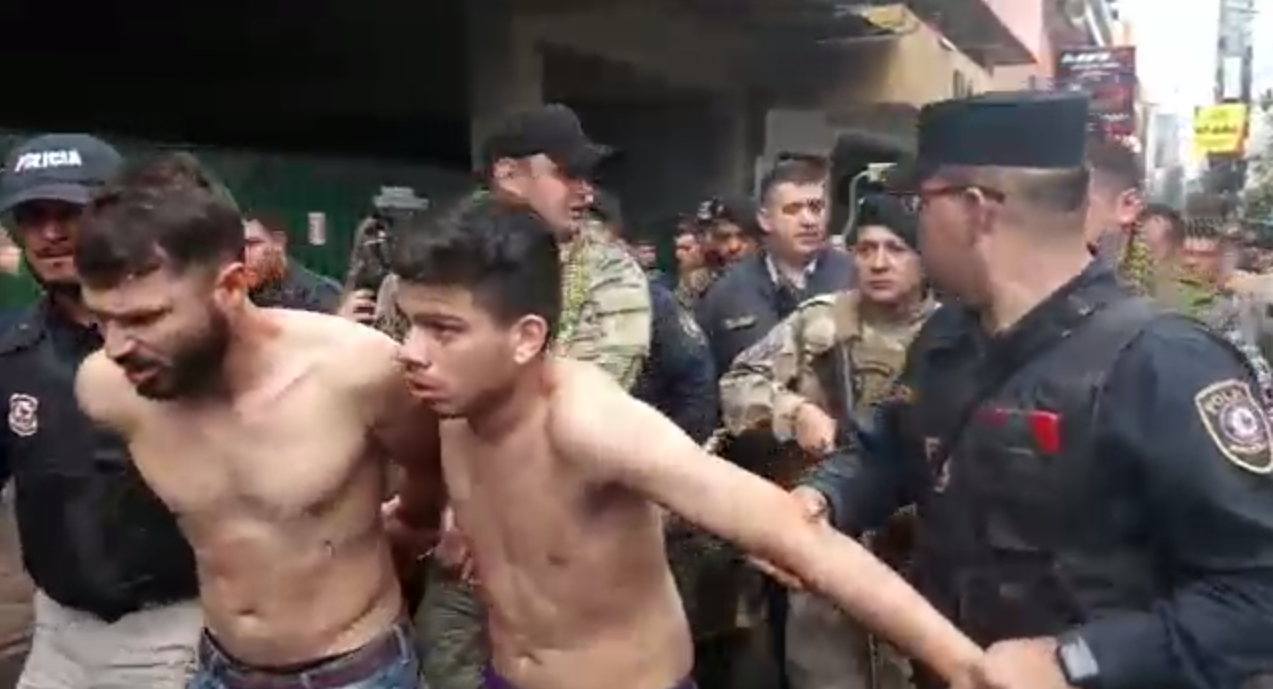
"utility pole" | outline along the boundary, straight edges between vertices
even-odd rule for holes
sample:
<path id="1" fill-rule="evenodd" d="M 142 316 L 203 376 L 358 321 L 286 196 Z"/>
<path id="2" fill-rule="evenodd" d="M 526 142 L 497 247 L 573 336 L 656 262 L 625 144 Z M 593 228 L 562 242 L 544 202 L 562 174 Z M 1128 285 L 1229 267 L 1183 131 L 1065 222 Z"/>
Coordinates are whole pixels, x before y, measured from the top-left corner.
<path id="1" fill-rule="evenodd" d="M 1252 31 L 1255 12 L 1254 0 L 1220 0 L 1219 30 L 1214 103 L 1241 103 L 1247 106 L 1249 117 L 1253 104 L 1253 48 Z M 1213 154 L 1208 157 L 1208 190 L 1224 199 L 1226 214 L 1235 213 L 1245 183 L 1247 169 L 1244 150 L 1228 154 Z"/>

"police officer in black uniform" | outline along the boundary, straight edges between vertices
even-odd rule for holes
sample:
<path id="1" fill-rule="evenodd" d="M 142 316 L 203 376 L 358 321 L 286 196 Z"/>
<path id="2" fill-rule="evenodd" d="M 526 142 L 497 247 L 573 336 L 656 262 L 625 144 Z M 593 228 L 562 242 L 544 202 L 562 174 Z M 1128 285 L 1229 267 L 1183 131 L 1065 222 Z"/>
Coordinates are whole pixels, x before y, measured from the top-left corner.
<path id="1" fill-rule="evenodd" d="M 121 156 L 107 143 L 85 135 L 47 135 L 30 140 L 14 149 L 0 178 L 0 208 L 46 294 L 0 337 L 0 400 L 7 402 L 7 427 L 0 435 L 0 481 L 14 480 L 16 511 L 24 565 L 37 587 L 33 646 L 19 687 L 183 686 L 201 627 L 194 558 L 172 515 L 138 476 L 122 440 L 92 425 L 77 406 L 73 382 L 82 359 L 103 345 L 82 303 L 73 263 L 76 224 L 83 206 L 121 163 Z"/>
<path id="2" fill-rule="evenodd" d="M 1241 353 L 1195 321 L 1159 312 L 1125 288 L 1106 265 L 1091 260 L 1082 236 L 1088 174 L 1082 163 L 1088 102 L 1073 93 L 991 94 L 929 105 L 920 114 L 919 164 L 908 186 L 919 208 L 923 254 L 928 275 L 962 301 L 938 311 L 915 340 L 894 394 L 860 438 L 866 451 L 832 459 L 797 491 L 813 514 L 821 493 L 837 527 L 851 532 L 870 527 L 911 498 L 918 502 L 920 524 L 914 578 L 923 593 L 975 640 L 989 647 L 982 680 L 987 687 L 1114 689 L 1232 689 L 1273 666 L 1273 435 Z"/>
<path id="3" fill-rule="evenodd" d="M 633 387 L 633 395 L 660 411 L 694 439 L 704 443 L 714 430 L 719 406 L 717 378 L 706 339 L 692 316 L 682 307 L 672 290 L 659 281 L 652 278 L 649 282 L 652 314 L 651 344 L 649 356 Z M 611 192 L 597 190 L 593 212 L 617 241 L 623 241 L 624 223 L 620 202 Z"/>

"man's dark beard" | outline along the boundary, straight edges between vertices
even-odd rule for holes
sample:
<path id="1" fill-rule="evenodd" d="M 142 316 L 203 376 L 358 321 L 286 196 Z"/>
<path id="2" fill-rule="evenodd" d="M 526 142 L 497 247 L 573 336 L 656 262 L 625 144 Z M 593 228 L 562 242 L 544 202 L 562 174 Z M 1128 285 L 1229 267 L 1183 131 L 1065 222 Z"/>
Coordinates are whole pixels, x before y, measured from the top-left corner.
<path id="1" fill-rule="evenodd" d="M 62 300 L 76 303 L 80 303 L 82 299 L 82 287 L 79 282 L 73 281 L 44 282 L 36 278 L 37 282 L 42 286 L 48 296 L 56 300 Z"/>
<path id="2" fill-rule="evenodd" d="M 171 364 L 161 367 L 159 373 L 138 387 L 137 391 L 141 396 L 156 400 L 168 400 L 192 397 L 215 392 L 221 382 L 222 366 L 230 343 L 230 331 L 228 322 L 222 315 L 212 312 L 206 332 L 195 338 L 179 352 L 175 353 Z M 133 362 L 137 368 L 144 368 L 148 361 L 139 358 Z M 121 365 L 128 369 L 129 360 L 120 360 Z"/>
<path id="3" fill-rule="evenodd" d="M 49 297 L 57 299 L 80 302 L 82 297 L 82 285 L 77 279 L 65 280 L 47 280 L 34 269 L 24 256 L 23 261 L 24 269 Z"/>

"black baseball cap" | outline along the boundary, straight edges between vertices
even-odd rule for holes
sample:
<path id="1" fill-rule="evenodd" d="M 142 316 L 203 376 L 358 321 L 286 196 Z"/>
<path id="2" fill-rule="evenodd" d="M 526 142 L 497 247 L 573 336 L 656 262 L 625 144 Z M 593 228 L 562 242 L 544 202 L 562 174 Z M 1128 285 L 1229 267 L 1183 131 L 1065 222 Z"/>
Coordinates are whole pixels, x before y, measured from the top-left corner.
<path id="1" fill-rule="evenodd" d="M 516 114 L 503 123 L 500 129 L 484 142 L 482 153 L 484 169 L 488 172 L 496 161 L 507 158 L 518 159 L 543 154 L 559 166 L 563 172 L 572 177 L 589 177 L 600 163 L 614 152 L 612 148 L 593 142 L 585 133 L 576 112 L 564 105 L 550 104 Z"/>
<path id="2" fill-rule="evenodd" d="M 621 202 L 615 194 L 606 190 L 599 189 L 595 192 L 592 207 L 593 214 L 603 222 L 624 230 L 624 221 Z"/>
<path id="3" fill-rule="evenodd" d="M 86 205 L 94 193 L 110 179 L 123 163 L 123 158 L 115 148 L 98 138 L 85 134 L 46 134 L 22 142 L 11 151 L 0 174 L 0 212 L 5 212 L 24 202 L 41 200 L 58 201 L 79 205 Z"/>
<path id="4" fill-rule="evenodd" d="M 694 222 L 701 230 L 720 222 L 730 222 L 738 226 L 748 233 L 755 233 L 759 231 L 756 218 L 758 211 L 757 204 L 751 198 L 740 196 L 727 196 L 716 198 L 712 198 L 700 203 L 694 214 Z"/>

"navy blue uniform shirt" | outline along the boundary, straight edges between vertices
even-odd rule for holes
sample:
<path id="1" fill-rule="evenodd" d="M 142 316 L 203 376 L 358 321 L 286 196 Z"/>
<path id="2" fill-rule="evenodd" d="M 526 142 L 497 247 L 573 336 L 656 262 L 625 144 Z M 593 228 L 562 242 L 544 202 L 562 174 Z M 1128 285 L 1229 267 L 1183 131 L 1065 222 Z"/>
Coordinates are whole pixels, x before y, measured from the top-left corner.
<path id="1" fill-rule="evenodd" d="M 693 318 L 680 304 L 671 290 L 652 280 L 650 284 L 652 315 L 651 352 L 633 389 L 634 396 L 659 410 L 695 440 L 703 442 L 713 433 L 719 405 L 715 371 L 707 341 Z"/>
<path id="2" fill-rule="evenodd" d="M 739 353 L 756 343 L 807 299 L 850 288 L 853 276 L 852 260 L 843 252 L 827 248 L 817 255 L 802 290 L 777 284 L 769 269 L 763 252 L 740 261 L 713 284 L 696 305 L 696 318 L 710 345 L 716 370 L 721 373 L 727 370 Z"/>
<path id="3" fill-rule="evenodd" d="M 259 306 L 300 310 L 324 313 L 333 313 L 337 310 L 341 298 L 342 288 L 338 283 L 314 272 L 294 261 L 289 264 L 283 280 L 277 284 L 264 286 L 251 294 L 252 301 Z"/>
<path id="4" fill-rule="evenodd" d="M 124 439 L 92 422 L 81 410 L 73 393 L 76 373 L 83 360 L 103 345 L 97 330 L 74 322 L 45 298 L 0 334 L 0 398 L 8 402 L 7 427 L 0 435 L 0 483 L 14 480 L 16 512 L 24 565 L 39 589 L 61 604 L 112 621 L 142 608 L 196 598 L 198 589 L 193 555 L 171 512 L 148 488 L 130 458 Z"/>

